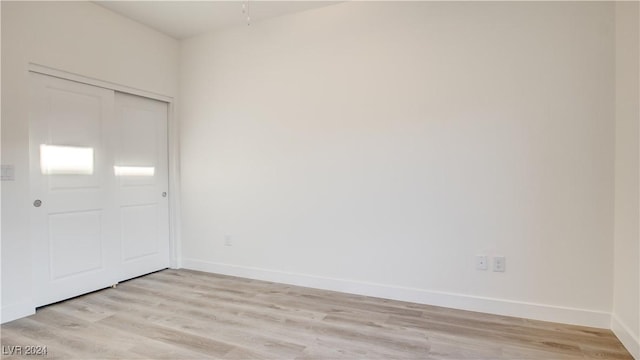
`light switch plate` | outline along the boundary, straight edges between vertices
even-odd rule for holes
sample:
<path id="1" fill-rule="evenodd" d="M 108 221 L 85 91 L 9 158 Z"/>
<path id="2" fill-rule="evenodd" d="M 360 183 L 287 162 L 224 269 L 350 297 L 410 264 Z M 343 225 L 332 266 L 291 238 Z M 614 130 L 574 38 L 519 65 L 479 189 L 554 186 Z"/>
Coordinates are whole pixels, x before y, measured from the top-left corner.
<path id="1" fill-rule="evenodd" d="M 14 181 L 15 179 L 15 169 L 14 165 L 1 165 L 0 168 L 1 169 L 0 174 L 0 181 Z"/>

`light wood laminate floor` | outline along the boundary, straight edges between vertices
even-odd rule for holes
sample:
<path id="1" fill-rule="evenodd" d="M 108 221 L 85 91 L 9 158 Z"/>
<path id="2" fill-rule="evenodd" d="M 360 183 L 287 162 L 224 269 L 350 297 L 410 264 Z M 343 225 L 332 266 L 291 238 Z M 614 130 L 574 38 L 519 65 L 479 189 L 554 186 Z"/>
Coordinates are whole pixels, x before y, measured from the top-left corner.
<path id="1" fill-rule="evenodd" d="M 606 330 L 513 318 L 305 288 L 185 270 L 166 270 L 119 284 L 116 288 L 110 288 L 39 309 L 35 315 L 2 325 L 1 340 L 5 354 L 14 345 L 47 345 L 48 358 L 115 359 L 202 359 L 209 358 L 232 359 L 595 359 L 633 359 L 611 332 Z"/>

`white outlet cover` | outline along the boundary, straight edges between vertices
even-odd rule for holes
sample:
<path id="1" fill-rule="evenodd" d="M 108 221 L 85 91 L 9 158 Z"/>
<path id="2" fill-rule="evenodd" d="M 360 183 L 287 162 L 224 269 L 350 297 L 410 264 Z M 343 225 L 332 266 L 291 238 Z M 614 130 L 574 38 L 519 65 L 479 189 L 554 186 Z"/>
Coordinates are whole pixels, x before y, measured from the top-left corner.
<path id="1" fill-rule="evenodd" d="M 503 256 L 495 256 L 493 260 L 493 271 L 496 272 L 504 272 L 506 268 L 506 258 Z"/>

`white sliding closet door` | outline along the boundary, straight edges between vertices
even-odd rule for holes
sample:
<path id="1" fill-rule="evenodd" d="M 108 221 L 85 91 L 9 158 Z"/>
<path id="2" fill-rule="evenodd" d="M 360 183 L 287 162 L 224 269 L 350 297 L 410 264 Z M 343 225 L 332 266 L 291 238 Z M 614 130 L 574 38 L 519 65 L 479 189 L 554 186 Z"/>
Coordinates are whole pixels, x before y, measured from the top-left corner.
<path id="1" fill-rule="evenodd" d="M 117 198 L 121 240 L 122 279 L 127 279 L 168 267 L 169 263 L 169 236 L 168 193 L 167 135 L 168 103 L 122 93 L 116 93 L 115 105 L 115 114 L 118 133 L 116 139 L 115 162 L 114 168 L 117 181 Z"/>
<path id="2" fill-rule="evenodd" d="M 37 74 L 31 74 L 30 134 L 32 211 L 31 224 L 33 260 L 34 298 L 37 306 L 43 305 L 109 286 L 118 281 L 119 244 L 116 240 L 118 236 L 118 219 L 113 194 L 115 190 L 115 177 L 109 165 L 113 163 L 112 144 L 113 133 L 114 92 L 109 90 Z"/>
<path id="3" fill-rule="evenodd" d="M 36 306 L 45 305 L 113 285 L 119 281 L 168 267 L 169 261 L 168 214 L 168 200 L 163 195 L 167 188 L 167 104 L 153 100 L 117 93 L 111 90 L 33 73 L 30 75 L 31 87 L 30 116 L 30 161 L 32 206 L 31 223 L 34 296 Z"/>

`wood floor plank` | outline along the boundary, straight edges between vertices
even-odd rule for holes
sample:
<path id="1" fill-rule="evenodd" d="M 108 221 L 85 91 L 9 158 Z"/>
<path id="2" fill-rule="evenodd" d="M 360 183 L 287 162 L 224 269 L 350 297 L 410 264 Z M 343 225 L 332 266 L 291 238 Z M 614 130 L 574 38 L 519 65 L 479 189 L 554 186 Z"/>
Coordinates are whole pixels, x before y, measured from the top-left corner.
<path id="1" fill-rule="evenodd" d="M 119 355 L 114 357 L 119 358 L 125 356 L 128 358 L 149 358 L 149 353 L 144 349 L 158 349 L 152 354 L 173 354 L 182 358 L 201 358 L 202 354 L 179 348 L 134 332 L 126 331 L 122 329 L 115 329 L 105 326 L 100 323 L 94 323 L 82 328 L 82 337 L 91 341 L 102 343 L 102 339 L 108 339 L 108 346 L 112 348 L 125 350 L 126 355 Z M 81 320 L 76 318 L 60 310 L 60 306 L 43 308 L 39 314 L 39 321 L 58 324 L 63 334 L 70 329 L 65 328 Z M 71 358 L 76 356 L 68 356 Z"/>
<path id="2" fill-rule="evenodd" d="M 128 356 L 127 349 L 118 348 L 116 344 L 105 344 L 102 340 L 84 336 L 85 326 L 76 326 L 73 332 L 53 322 L 49 322 L 45 319 L 41 320 L 42 316 L 33 316 L 26 319 L 21 319 L 19 323 L 12 322 L 13 329 L 17 331 L 26 337 L 32 339 L 31 344 L 35 343 L 44 345 L 53 352 L 61 350 L 67 353 L 73 354 L 73 358 L 89 358 L 94 357 L 99 354 L 100 358 L 104 359 L 131 358 L 137 358 L 134 356 Z M 9 344 L 10 345 L 24 345 L 22 344 Z M 2 340 L 3 345 L 8 344 Z"/>
<path id="3" fill-rule="evenodd" d="M 555 359 L 559 360 L 598 359 L 632 360 L 631 356 L 609 330 L 514 318 L 300 287 L 186 270 L 165 270 L 119 284 L 115 289 L 107 289 L 39 309 L 35 315 L 2 325 L 0 336 L 2 345 L 44 345 L 48 347 L 48 358 L 75 359 L 288 359 L 475 359 Z M 25 357 L 11 355 L 2 358 L 21 359 Z"/>

